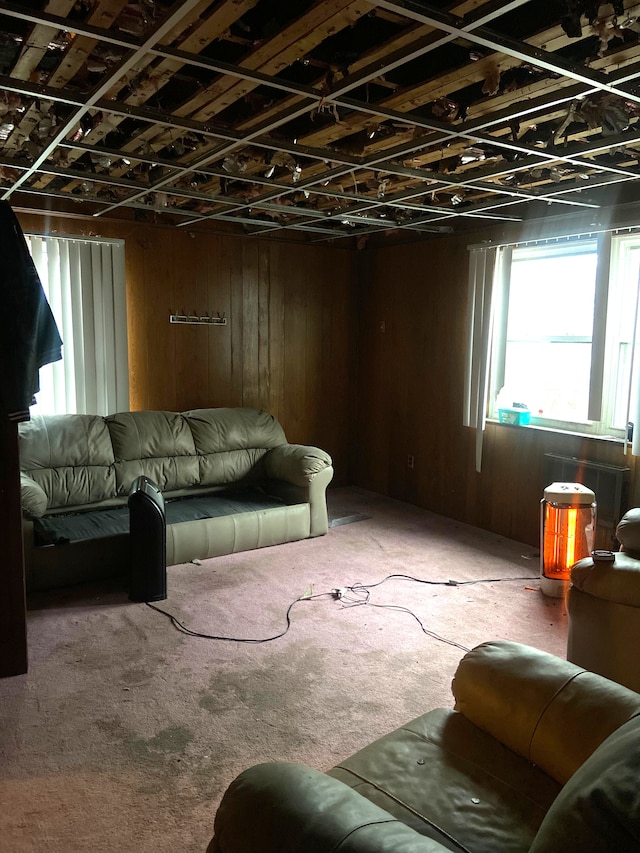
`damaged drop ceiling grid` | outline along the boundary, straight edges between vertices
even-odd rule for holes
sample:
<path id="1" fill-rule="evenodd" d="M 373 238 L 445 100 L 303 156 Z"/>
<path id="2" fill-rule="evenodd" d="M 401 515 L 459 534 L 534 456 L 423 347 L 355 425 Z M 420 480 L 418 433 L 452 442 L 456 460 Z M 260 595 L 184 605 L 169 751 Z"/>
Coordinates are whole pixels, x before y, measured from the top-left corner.
<path id="1" fill-rule="evenodd" d="M 640 202 L 640 3 L 527 0 L 423 3 L 419 0 L 205 0 L 127 2 L 123 0 L 35 0 L 20 4 L 0 2 L 0 196 L 19 208 L 174 223 L 176 227 L 225 222 L 250 235 L 292 229 L 314 240 L 403 232 L 449 232 L 468 229 L 483 221 L 508 222 L 580 214 L 597 217 L 603 209 Z"/>

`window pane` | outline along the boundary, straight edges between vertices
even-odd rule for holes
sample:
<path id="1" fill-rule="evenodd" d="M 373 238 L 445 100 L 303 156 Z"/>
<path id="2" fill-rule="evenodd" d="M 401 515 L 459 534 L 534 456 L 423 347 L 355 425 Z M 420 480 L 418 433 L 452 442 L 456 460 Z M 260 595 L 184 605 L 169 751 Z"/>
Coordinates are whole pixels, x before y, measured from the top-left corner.
<path id="1" fill-rule="evenodd" d="M 530 340 L 568 336 L 587 337 L 590 341 L 592 333 L 597 256 L 595 250 L 587 254 L 555 257 L 542 257 L 519 260 L 514 251 L 509 304 L 508 329 L 508 339 Z"/>
<path id="2" fill-rule="evenodd" d="M 619 238 L 615 241 L 609 297 L 608 322 L 607 330 L 608 338 L 608 360 L 607 365 L 608 391 L 607 409 L 611 428 L 624 430 L 628 419 L 629 399 L 629 390 L 633 359 L 633 343 L 636 332 L 636 312 L 638 304 L 638 283 L 640 260 L 640 242 L 637 235 L 630 235 Z"/>
<path id="3" fill-rule="evenodd" d="M 587 422 L 597 256 L 595 240 L 578 243 L 517 249 L 513 253 L 508 309 L 505 372 L 505 389 L 514 402 L 526 404 L 534 417 L 573 422 Z"/>
<path id="4" fill-rule="evenodd" d="M 507 342 L 505 385 L 514 397 L 514 401 L 528 405 L 534 417 L 574 422 L 586 422 L 588 410 L 591 345 L 587 343 Z"/>

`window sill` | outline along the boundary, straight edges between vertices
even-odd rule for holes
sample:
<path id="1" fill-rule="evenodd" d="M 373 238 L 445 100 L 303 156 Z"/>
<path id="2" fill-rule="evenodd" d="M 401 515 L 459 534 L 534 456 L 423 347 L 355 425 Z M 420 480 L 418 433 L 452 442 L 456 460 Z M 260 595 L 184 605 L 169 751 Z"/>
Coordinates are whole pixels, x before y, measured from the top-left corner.
<path id="1" fill-rule="evenodd" d="M 624 439 L 609 435 L 597 435 L 590 433 L 584 433 L 577 431 L 563 430 L 550 427 L 533 424 L 526 424 L 522 425 L 505 423 L 493 418 L 487 418 L 486 422 L 491 424 L 510 429 L 525 430 L 531 430 L 551 433 L 555 435 L 564 435 L 569 437 L 594 440 L 617 445 L 624 445 Z"/>

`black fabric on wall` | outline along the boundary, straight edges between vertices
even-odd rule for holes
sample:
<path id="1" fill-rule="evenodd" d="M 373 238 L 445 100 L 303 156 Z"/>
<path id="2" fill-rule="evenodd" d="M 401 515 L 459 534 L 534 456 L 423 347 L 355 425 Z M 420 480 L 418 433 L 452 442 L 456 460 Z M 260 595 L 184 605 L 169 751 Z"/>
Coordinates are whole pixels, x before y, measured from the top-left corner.
<path id="1" fill-rule="evenodd" d="M 0 335 L 0 403 L 3 415 L 14 421 L 29 420 L 29 407 L 34 403 L 34 395 L 39 389 L 39 369 L 46 364 L 60 360 L 62 341 L 19 222 L 8 203 L 0 200 L 0 309 L 2 313 L 2 331 Z"/>

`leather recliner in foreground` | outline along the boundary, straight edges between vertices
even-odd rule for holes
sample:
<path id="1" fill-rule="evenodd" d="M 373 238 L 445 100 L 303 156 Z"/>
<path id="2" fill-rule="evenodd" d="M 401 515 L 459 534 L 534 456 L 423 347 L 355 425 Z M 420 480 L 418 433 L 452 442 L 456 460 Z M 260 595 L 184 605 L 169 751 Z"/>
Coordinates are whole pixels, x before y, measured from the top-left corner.
<path id="1" fill-rule="evenodd" d="M 462 658 L 452 683 L 456 709 L 435 709 L 356 752 L 326 773 L 303 765 L 277 762 L 256 765 L 239 775 L 227 790 L 218 809 L 208 853 L 440 853 L 445 850 L 466 853 L 636 853 L 640 848 L 640 694 L 552 655 L 516 643 L 500 640 L 480 645 Z"/>

